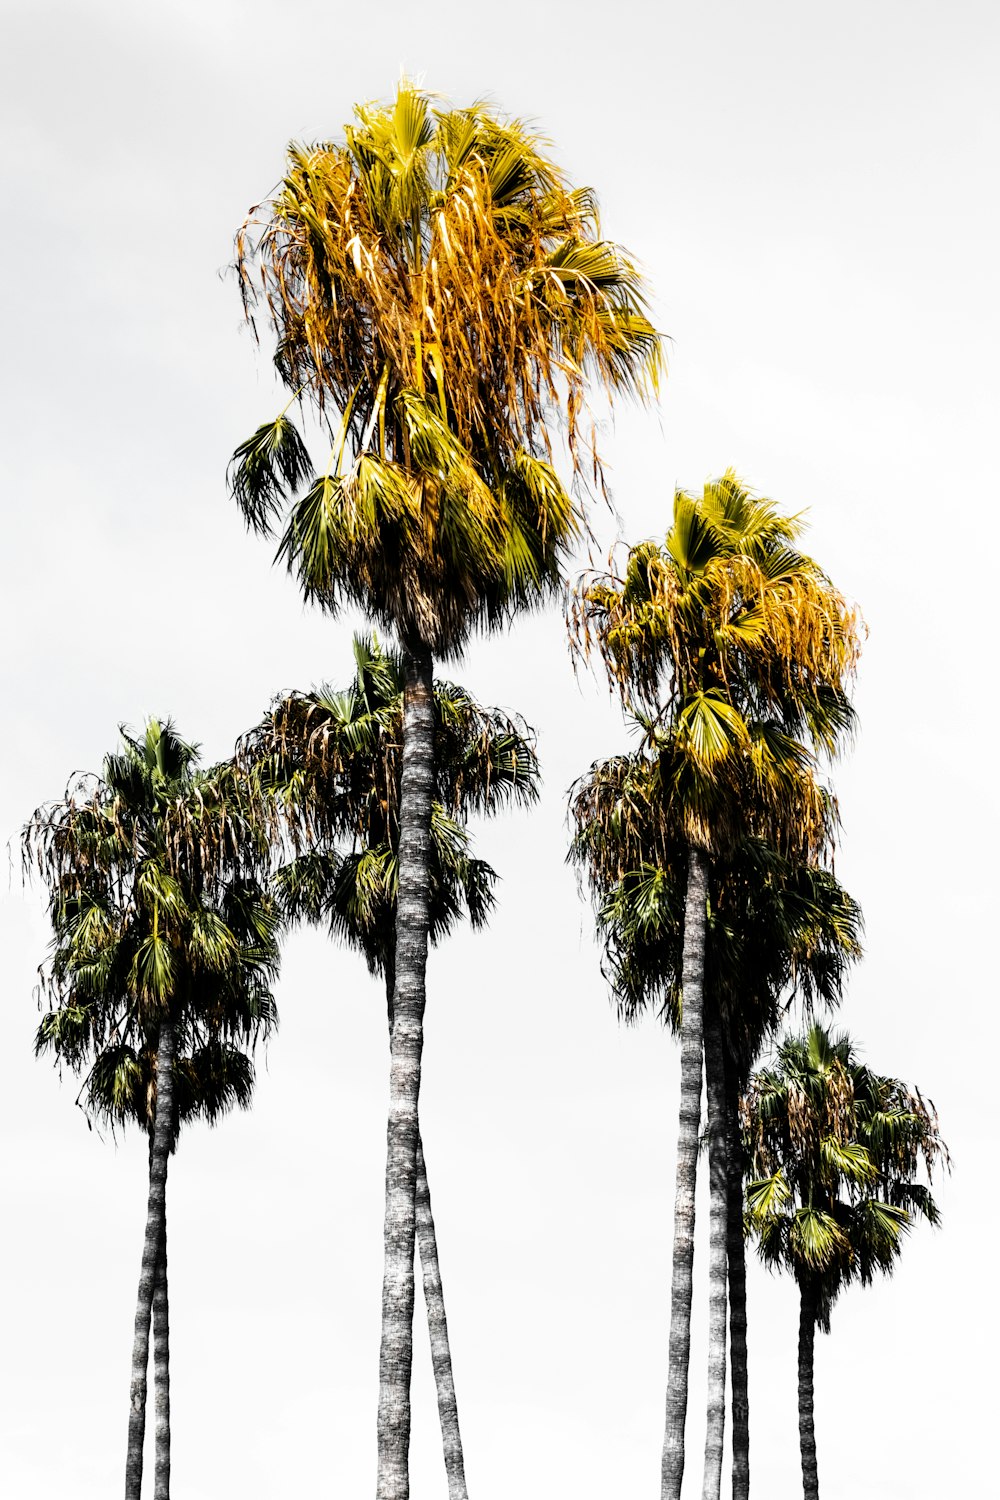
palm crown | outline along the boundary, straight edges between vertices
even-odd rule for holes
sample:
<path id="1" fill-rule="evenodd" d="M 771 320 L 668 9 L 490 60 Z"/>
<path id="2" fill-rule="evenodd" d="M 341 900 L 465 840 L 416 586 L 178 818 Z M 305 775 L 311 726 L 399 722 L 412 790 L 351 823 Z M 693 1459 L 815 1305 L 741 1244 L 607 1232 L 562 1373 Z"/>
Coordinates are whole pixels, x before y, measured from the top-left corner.
<path id="1" fill-rule="evenodd" d="M 186 1043 L 186 1063 L 179 1064 L 178 1108 L 185 1111 L 185 1066 L 196 1093 L 197 1073 L 222 1108 L 232 1089 L 245 1091 L 229 1041 L 266 1036 L 276 1020 L 270 985 L 277 968 L 276 907 L 254 876 L 237 866 L 252 826 L 232 796 L 232 767 L 199 770 L 196 748 L 183 742 L 170 723 L 151 720 L 141 741 L 123 733 L 122 750 L 106 757 L 101 777 L 81 779 L 64 801 L 39 809 L 26 829 L 24 848 L 49 884 L 54 938 L 42 980 L 51 1005 L 39 1028 L 36 1045 L 76 1071 L 93 1065 L 83 1092 L 96 1113 L 119 1122 L 151 1112 L 150 1076 L 142 1060 L 153 1050 L 159 1021 L 170 1018 Z"/>
<path id="2" fill-rule="evenodd" d="M 333 441 L 328 465 L 315 479 L 303 441 L 285 413 L 259 429 L 234 455 L 231 484 L 250 526 L 269 532 L 303 483 L 307 487 L 283 518 L 280 551 L 308 594 L 329 607 L 354 601 L 402 638 L 438 652 L 453 649 L 476 624 L 488 624 L 539 598 L 558 580 L 560 558 L 581 525 L 577 508 L 556 473 L 546 422 L 561 410 L 574 472 L 600 461 L 582 424 L 587 381 L 641 394 L 656 381 L 660 366 L 659 340 L 648 318 L 641 277 L 619 247 L 601 239 L 593 194 L 572 188 L 527 125 L 501 119 L 481 104 L 465 109 L 432 108 L 430 96 L 403 82 L 392 105 L 359 107 L 341 142 L 291 148 L 286 175 L 263 220 L 248 220 L 237 238 L 237 258 L 247 311 L 264 305 L 277 335 L 276 367 L 292 396 L 316 405 Z"/>
<path id="3" fill-rule="evenodd" d="M 778 1049 L 775 1065 L 755 1073 L 742 1106 L 745 1141 L 753 1164 L 747 1190 L 748 1215 L 764 1261 L 773 1266 L 787 1266 L 801 1283 L 809 1283 L 817 1299 L 817 1320 L 827 1330 L 832 1306 L 843 1286 L 855 1279 L 867 1285 L 878 1271 L 890 1271 L 914 1215 L 936 1224 L 940 1216 L 928 1185 L 917 1179 L 922 1164 L 929 1176 L 937 1160 L 949 1160 L 932 1105 L 900 1080 L 877 1074 L 860 1062 L 849 1038 L 813 1025 L 805 1036 L 787 1038 Z"/>
<path id="4" fill-rule="evenodd" d="M 239 754 L 263 794 L 271 799 L 295 854 L 278 872 L 278 888 L 289 918 L 328 922 L 334 934 L 361 948 L 372 971 L 391 975 L 397 890 L 404 669 L 400 657 L 373 638 L 354 637 L 355 679 L 346 689 L 291 694 L 277 700 L 262 723 L 244 737 Z M 484 923 L 493 904 L 494 870 L 471 853 L 465 821 L 470 814 L 493 812 L 508 802 L 529 803 L 537 797 L 538 769 L 532 732 L 520 719 L 482 706 L 460 685 L 438 680 L 434 688 L 435 792 L 431 821 L 430 936 L 433 942 L 445 936 L 464 910 L 475 927 Z"/>
<path id="5" fill-rule="evenodd" d="M 835 809 L 814 776 L 814 750 L 833 751 L 854 720 L 845 688 L 857 659 L 859 620 L 814 561 L 793 546 L 801 525 L 766 499 L 752 495 L 729 470 L 719 481 L 706 484 L 702 498 L 676 492 L 672 526 L 663 545 L 648 541 L 630 549 L 623 575 L 593 575 L 582 583 L 573 605 L 576 644 L 585 654 L 595 647 L 627 700 L 654 713 L 646 722 L 650 742 L 659 750 L 661 795 L 671 804 L 687 839 L 715 851 L 747 833 L 765 834 L 771 843 L 797 838 L 800 854 L 814 854 L 829 843 Z"/>

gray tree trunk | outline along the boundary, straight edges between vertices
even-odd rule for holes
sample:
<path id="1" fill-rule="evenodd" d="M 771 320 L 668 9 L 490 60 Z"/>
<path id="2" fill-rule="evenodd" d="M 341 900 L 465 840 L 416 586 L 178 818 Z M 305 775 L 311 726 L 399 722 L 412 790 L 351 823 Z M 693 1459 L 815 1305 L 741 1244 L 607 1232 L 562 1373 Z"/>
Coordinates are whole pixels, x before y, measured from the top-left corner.
<path id="1" fill-rule="evenodd" d="M 169 1324 L 166 1217 L 164 1212 L 163 1233 L 160 1241 L 155 1276 L 152 1314 L 153 1340 L 155 1437 L 154 1500 L 169 1500 L 170 1488 L 170 1398 L 169 1372 Z"/>
<path id="2" fill-rule="evenodd" d="M 428 650 L 407 642 L 404 649 L 403 742 L 400 800 L 399 865 L 387 1144 L 382 1321 L 379 1379 L 377 1500 L 409 1500 L 408 1466 L 414 1294 L 415 1212 L 419 1095 L 429 924 L 431 843 L 430 824 L 434 782 L 433 660 Z"/>
<path id="3" fill-rule="evenodd" d="M 418 1135 L 417 1150 L 416 1212 L 416 1233 L 422 1270 L 422 1280 L 427 1316 L 448 1487 L 449 1500 L 468 1500 L 449 1339 L 431 1203 L 421 1140 Z"/>
<path id="4" fill-rule="evenodd" d="M 468 1500 L 464 1463 L 442 1282 L 439 1263 L 434 1222 L 421 1137 L 418 1128 L 415 1208 L 416 1240 L 421 1262 L 423 1291 L 427 1318 L 449 1496 L 449 1500 Z M 392 957 L 388 955 L 386 961 L 386 977 L 389 1030 L 391 1039 L 393 1020 L 392 999 L 395 969 Z"/>
<path id="5" fill-rule="evenodd" d="M 743 1223 L 743 1163 L 738 1120 L 738 1086 L 734 1063 L 728 1055 L 725 1059 L 726 1075 L 727 1172 L 727 1228 L 732 1396 L 732 1500 L 749 1500 L 749 1419 L 746 1278 L 746 1250 Z"/>
<path id="6" fill-rule="evenodd" d="M 710 1185 L 708 1367 L 707 1417 L 703 1480 L 703 1500 L 720 1500 L 725 1429 L 727 1354 L 727 1236 L 728 1214 L 726 1115 L 722 1030 L 717 1005 L 710 1000 L 705 1005 L 704 1042 L 708 1124 L 709 1176 Z"/>
<path id="7" fill-rule="evenodd" d="M 661 1474 L 661 1500 L 680 1500 L 685 1455 L 684 1444 L 688 1389 L 696 1185 L 703 1050 L 703 1023 L 702 1012 L 708 872 L 707 856 L 693 846 L 689 847 L 682 963 L 681 1079 L 676 1175 L 666 1418 Z"/>
<path id="8" fill-rule="evenodd" d="M 814 1421 L 814 1345 L 817 1303 L 815 1293 L 807 1283 L 800 1285 L 800 1315 L 798 1349 L 798 1396 L 800 1451 L 804 1500 L 818 1500 L 819 1493 Z"/>
<path id="9" fill-rule="evenodd" d="M 160 1023 L 157 1053 L 157 1086 L 152 1147 L 150 1158 L 146 1225 L 135 1315 L 125 1485 L 126 1500 L 140 1500 L 142 1476 L 150 1325 L 159 1248 L 165 1225 L 165 1194 L 173 1115 L 173 1073 L 175 1041 L 173 1023 L 165 1019 Z"/>

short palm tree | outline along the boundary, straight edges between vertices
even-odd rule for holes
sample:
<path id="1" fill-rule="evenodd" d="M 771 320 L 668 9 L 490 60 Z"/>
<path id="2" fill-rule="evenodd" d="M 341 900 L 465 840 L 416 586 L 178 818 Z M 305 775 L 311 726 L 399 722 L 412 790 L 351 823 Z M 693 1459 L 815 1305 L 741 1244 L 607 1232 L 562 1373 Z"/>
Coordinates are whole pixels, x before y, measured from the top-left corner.
<path id="1" fill-rule="evenodd" d="M 932 1105 L 898 1079 L 875 1073 L 860 1063 L 850 1038 L 815 1025 L 803 1036 L 789 1037 L 779 1047 L 774 1065 L 754 1073 L 743 1102 L 744 1132 L 754 1177 L 747 1185 L 747 1212 L 764 1263 L 793 1272 L 800 1291 L 800 1316 L 798 1357 L 800 1449 L 805 1500 L 819 1500 L 814 1420 L 813 1373 L 815 1328 L 829 1332 L 831 1308 L 842 1289 L 853 1280 L 868 1285 L 878 1272 L 891 1273 L 914 1215 L 938 1224 L 939 1214 L 928 1185 L 917 1179 L 922 1164 L 929 1179 L 936 1161 L 948 1159 Z"/>
<path id="2" fill-rule="evenodd" d="M 669 1367 L 661 1490 L 663 1500 L 679 1500 L 684 1466 L 684 1429 L 687 1405 L 694 1215 L 704 1041 L 703 1006 L 709 861 L 753 834 L 806 864 L 828 845 L 831 833 L 830 800 L 814 777 L 813 750 L 832 751 L 853 720 L 845 689 L 858 652 L 857 619 L 818 565 L 794 546 L 802 526 L 769 501 L 752 495 L 731 471 L 696 496 L 675 494 L 673 524 L 663 545 L 647 542 L 630 549 L 623 573 L 587 577 L 577 592 L 573 613 L 579 650 L 597 649 L 626 702 L 650 713 L 650 740 L 660 749 L 656 775 L 666 830 L 679 829 L 686 853 L 681 1044 L 681 1088 L 674 1226 Z M 711 1494 L 715 1481 L 707 1475 L 704 1493 Z"/>
<path id="3" fill-rule="evenodd" d="M 243 739 L 240 756 L 257 785 L 277 803 L 284 829 L 299 853 L 278 871 L 277 884 L 287 918 L 328 924 L 331 934 L 362 952 L 371 972 L 384 980 L 391 1039 L 393 1021 L 404 669 L 400 654 L 385 649 L 375 638 L 354 637 L 355 678 L 346 690 L 287 695 L 275 702 L 265 720 Z M 484 924 L 492 907 L 495 873 L 486 862 L 471 856 L 465 821 L 471 811 L 489 815 L 508 803 L 530 804 L 537 796 L 538 770 L 532 733 L 521 721 L 497 710 L 482 708 L 463 687 L 440 680 L 434 684 L 435 770 L 430 873 L 430 942 L 438 942 L 464 914 L 475 928 Z M 438 1251 L 422 1141 L 417 1127 L 416 1237 L 421 1262 L 450 1500 L 467 1500 L 467 1487 Z"/>
<path id="4" fill-rule="evenodd" d="M 240 856 L 264 848 L 242 809 L 231 766 L 199 770 L 196 748 L 184 742 L 169 722 L 149 721 L 141 741 L 123 733 L 121 751 L 106 756 L 101 776 L 81 778 L 62 802 L 40 807 L 24 832 L 25 856 L 47 881 L 54 937 L 42 980 L 51 1004 L 40 1025 L 36 1047 L 85 1076 L 82 1094 L 90 1111 L 118 1122 L 140 1118 L 150 1132 L 149 1193 L 134 1335 L 126 1468 L 126 1500 L 138 1500 L 141 1490 L 150 1324 L 154 1300 L 159 1300 L 162 1324 L 155 1494 L 161 1500 L 169 1494 L 169 1401 L 166 1336 L 166 1184 L 168 1160 L 181 1119 L 198 1112 L 212 1116 L 248 1097 L 252 1079 L 243 1050 L 270 1031 L 276 1017 L 270 985 L 277 968 L 275 905 Z"/>
<path id="5" fill-rule="evenodd" d="M 430 96 L 404 81 L 391 104 L 359 107 L 340 141 L 292 148 L 279 191 L 237 235 L 237 259 L 248 315 L 263 309 L 276 333 L 275 366 L 291 397 L 319 413 L 332 439 L 329 461 L 316 472 L 286 411 L 257 430 L 235 454 L 231 485 L 250 526 L 281 532 L 279 551 L 309 597 L 330 610 L 354 602 L 401 643 L 405 670 L 394 1017 L 391 1054 L 379 1415 L 379 1500 L 407 1497 L 417 1122 L 428 931 L 433 786 L 433 661 L 457 651 L 476 628 L 492 628 L 559 588 L 561 559 L 582 528 L 582 517 L 555 469 L 546 423 L 563 414 L 570 464 L 578 475 L 601 467 L 583 406 L 590 381 L 611 393 L 644 393 L 659 376 L 660 343 L 647 315 L 641 278 L 619 247 L 601 239 L 592 192 L 573 188 L 529 128 L 478 105 L 463 109 L 434 107 Z"/>
<path id="6" fill-rule="evenodd" d="M 705 959 L 705 1040 L 710 1186 L 709 1288 L 710 1294 L 708 1423 L 706 1433 L 706 1492 L 716 1493 L 720 1485 L 725 1406 L 727 1277 L 732 1363 L 734 1500 L 744 1500 L 749 1491 L 749 1411 L 747 1381 L 743 1181 L 737 1110 L 738 1096 L 763 1045 L 797 994 L 807 1003 L 837 1004 L 848 963 L 859 955 L 861 912 L 829 871 L 820 866 L 795 863 L 758 839 L 746 839 L 710 866 Z M 631 1023 L 653 1006 L 676 1033 L 681 1027 L 683 925 L 686 876 L 683 840 L 671 834 L 658 793 L 657 762 L 642 751 L 595 764 L 575 788 L 571 806 L 577 831 L 570 857 L 584 870 L 593 893 L 605 947 L 605 968 L 621 1017 Z M 624 873 L 622 837 L 633 868 Z"/>

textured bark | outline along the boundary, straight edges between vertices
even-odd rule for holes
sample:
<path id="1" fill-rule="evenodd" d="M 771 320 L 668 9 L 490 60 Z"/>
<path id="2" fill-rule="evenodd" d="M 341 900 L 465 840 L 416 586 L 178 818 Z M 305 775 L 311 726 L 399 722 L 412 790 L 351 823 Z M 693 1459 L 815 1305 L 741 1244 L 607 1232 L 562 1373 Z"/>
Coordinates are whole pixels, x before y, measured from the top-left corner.
<path id="1" fill-rule="evenodd" d="M 703 1480 L 703 1500 L 720 1500 L 725 1428 L 727 1352 L 727 1235 L 728 1213 L 726 1114 L 722 1032 L 717 1006 L 710 1000 L 705 1005 L 704 1036 L 705 1066 L 709 1143 L 709 1181 L 710 1185 L 708 1367 L 707 1417 Z"/>
<path id="2" fill-rule="evenodd" d="M 166 1216 L 164 1211 L 163 1230 L 159 1246 L 155 1277 L 152 1315 L 153 1341 L 155 1440 L 154 1500 L 169 1500 L 170 1488 L 170 1397 L 169 1374 L 169 1319 L 167 1265 L 167 1239 Z"/>
<path id="3" fill-rule="evenodd" d="M 434 724 L 431 652 L 408 643 L 404 651 L 403 746 L 400 800 L 399 889 L 397 905 L 387 1145 L 382 1322 L 379 1376 L 377 1500 L 409 1500 L 408 1464 L 414 1292 L 415 1208 L 419 1093 L 429 922 L 431 839 L 430 826 L 434 776 Z"/>
<path id="4" fill-rule="evenodd" d="M 416 1232 L 422 1271 L 422 1283 L 426 1308 L 447 1479 L 449 1500 L 468 1500 L 462 1445 L 443 1292 L 429 1190 L 421 1140 L 418 1135 L 417 1152 L 416 1208 Z"/>
<path id="5" fill-rule="evenodd" d="M 175 1042 L 173 1023 L 165 1019 L 160 1024 L 157 1054 L 157 1086 L 152 1149 L 150 1153 L 149 1184 L 145 1234 L 135 1316 L 125 1486 L 126 1500 L 140 1500 L 142 1476 L 150 1325 L 160 1240 L 165 1230 L 165 1195 L 173 1110 L 173 1073 Z"/>
<path id="6" fill-rule="evenodd" d="M 449 1496 L 449 1500 L 468 1500 L 464 1463 L 442 1282 L 439 1263 L 434 1222 L 421 1137 L 418 1128 L 415 1203 L 416 1238 L 422 1270 L 422 1282 L 427 1318 Z M 387 1003 L 390 1038 L 393 1024 L 393 990 L 395 969 L 391 957 L 386 962 Z"/>
<path id="7" fill-rule="evenodd" d="M 816 1320 L 816 1296 L 807 1283 L 800 1286 L 800 1316 L 798 1350 L 798 1392 L 800 1449 L 804 1500 L 818 1500 L 819 1494 L 814 1422 L 814 1343 Z"/>
<path id="8" fill-rule="evenodd" d="M 708 865 L 706 855 L 692 846 L 689 850 L 682 963 L 681 1073 L 673 1241 L 671 1302 L 665 1432 L 661 1473 L 661 1500 L 680 1500 L 685 1455 L 684 1434 L 687 1405 L 695 1214 L 695 1203 L 703 1048 L 703 1017 L 702 1013 Z"/>
<path id="9" fill-rule="evenodd" d="M 743 1223 L 743 1166 L 737 1110 L 739 1092 L 734 1063 L 726 1057 L 727 1188 L 727 1236 L 730 1320 L 730 1344 L 732 1395 L 732 1500 L 749 1500 L 749 1419 L 746 1279 L 746 1250 Z"/>

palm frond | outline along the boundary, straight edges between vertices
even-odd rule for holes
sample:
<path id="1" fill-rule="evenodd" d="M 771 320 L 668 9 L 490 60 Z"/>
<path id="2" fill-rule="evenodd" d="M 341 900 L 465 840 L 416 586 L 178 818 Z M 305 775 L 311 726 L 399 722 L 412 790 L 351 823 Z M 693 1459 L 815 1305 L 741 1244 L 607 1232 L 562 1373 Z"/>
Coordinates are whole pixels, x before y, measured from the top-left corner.
<path id="1" fill-rule="evenodd" d="M 248 528 L 259 534 L 270 536 L 275 519 L 280 515 L 286 498 L 296 492 L 313 470 L 309 455 L 295 426 L 283 411 L 273 422 L 263 424 L 246 440 L 238 446 L 231 461 L 227 477 L 231 492 L 241 511 Z"/>

